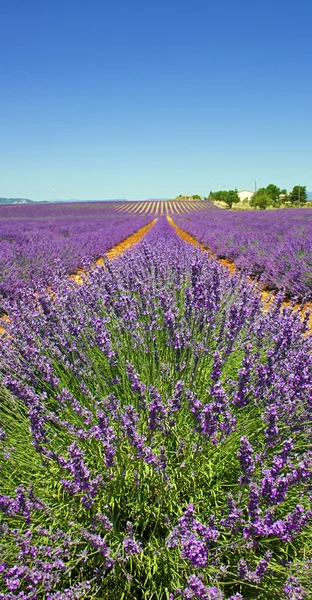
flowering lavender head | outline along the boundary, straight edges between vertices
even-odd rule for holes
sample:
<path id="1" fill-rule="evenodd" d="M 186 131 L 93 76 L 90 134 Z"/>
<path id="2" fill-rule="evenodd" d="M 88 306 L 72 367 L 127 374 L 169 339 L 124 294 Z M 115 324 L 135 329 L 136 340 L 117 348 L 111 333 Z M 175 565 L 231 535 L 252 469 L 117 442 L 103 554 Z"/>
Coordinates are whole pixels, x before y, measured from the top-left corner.
<path id="1" fill-rule="evenodd" d="M 248 483 L 255 469 L 255 465 L 253 457 L 253 448 L 246 436 L 242 436 L 240 442 L 240 449 L 237 454 L 239 458 L 242 474 L 239 479 L 239 483 Z"/>

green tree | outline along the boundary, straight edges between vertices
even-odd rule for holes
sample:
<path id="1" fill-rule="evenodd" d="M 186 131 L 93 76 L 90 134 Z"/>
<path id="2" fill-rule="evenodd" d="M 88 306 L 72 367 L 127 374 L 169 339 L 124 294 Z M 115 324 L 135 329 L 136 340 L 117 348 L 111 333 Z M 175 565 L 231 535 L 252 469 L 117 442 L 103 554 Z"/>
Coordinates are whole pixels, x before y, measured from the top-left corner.
<path id="1" fill-rule="evenodd" d="M 292 204 L 297 203 L 306 202 L 307 198 L 306 186 L 303 186 L 295 185 L 289 195 L 289 200 Z"/>
<path id="2" fill-rule="evenodd" d="M 266 191 L 266 188 L 259 188 L 259 190 L 253 194 L 253 195 L 251 199 L 250 204 L 253 208 L 258 208 L 262 210 L 266 209 L 269 206 L 273 203 L 271 198 Z"/>
<path id="3" fill-rule="evenodd" d="M 240 202 L 240 199 L 238 195 L 237 189 L 233 190 L 229 190 L 226 194 L 224 201 L 229 207 L 231 209 L 233 204 Z"/>
<path id="4" fill-rule="evenodd" d="M 211 199 L 213 199 L 219 201 L 225 201 L 225 198 L 227 194 L 227 191 L 220 191 L 222 190 L 215 192 L 210 192 Z"/>
<path id="5" fill-rule="evenodd" d="M 201 200 L 201 196 L 197 195 L 199 194 L 195 194 L 191 196 L 192 199 Z"/>
<path id="6" fill-rule="evenodd" d="M 209 199 L 213 199 L 215 200 L 222 201 L 227 204 L 227 205 L 230 209 L 234 203 L 238 203 L 240 200 L 236 189 L 234 190 L 225 191 L 227 190 L 221 190 L 217 192 L 210 192 Z"/>
<path id="7" fill-rule="evenodd" d="M 279 197 L 281 193 L 286 193 L 286 190 L 283 190 L 283 191 L 277 186 L 273 184 L 269 184 L 265 189 L 266 194 L 271 198 L 272 202 L 273 205 L 279 203 Z"/>

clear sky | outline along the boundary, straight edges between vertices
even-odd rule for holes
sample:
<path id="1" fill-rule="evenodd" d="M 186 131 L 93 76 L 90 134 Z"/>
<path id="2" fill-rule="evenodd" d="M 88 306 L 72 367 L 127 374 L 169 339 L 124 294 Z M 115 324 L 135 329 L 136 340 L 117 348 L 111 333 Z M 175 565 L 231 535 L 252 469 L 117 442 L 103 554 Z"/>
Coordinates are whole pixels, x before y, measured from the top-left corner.
<path id="1" fill-rule="evenodd" d="M 25 197 L 36 199 L 70 198 L 93 199 L 125 198 L 134 199 L 172 197 L 179 194 L 206 194 L 220 188 L 254 189 L 255 179 L 259 188 L 271 182 L 289 189 L 298 183 L 312 190 L 312 41 L 311 36 L 312 0 L 5 0 L 1 6 L 0 65 L 0 196 Z"/>

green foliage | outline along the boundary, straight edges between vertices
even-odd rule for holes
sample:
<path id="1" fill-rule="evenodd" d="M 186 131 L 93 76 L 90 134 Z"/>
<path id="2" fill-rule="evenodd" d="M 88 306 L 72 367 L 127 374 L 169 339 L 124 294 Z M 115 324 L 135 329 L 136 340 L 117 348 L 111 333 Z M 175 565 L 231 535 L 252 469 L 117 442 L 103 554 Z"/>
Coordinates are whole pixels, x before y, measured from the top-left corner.
<path id="1" fill-rule="evenodd" d="M 190 197 L 195 200 L 195 199 L 197 200 L 201 200 L 201 196 L 197 195 L 199 194 L 195 194 Z"/>
<path id="2" fill-rule="evenodd" d="M 297 203 L 299 204 L 306 201 L 308 196 L 307 195 L 306 186 L 295 185 L 289 195 L 289 201 L 293 204 Z"/>
<path id="3" fill-rule="evenodd" d="M 273 203 L 271 198 L 270 195 L 266 192 L 266 188 L 259 188 L 259 190 L 253 194 L 252 199 L 251 197 L 250 205 L 254 208 L 258 208 L 262 210 L 263 210 L 267 208 Z"/>
<path id="4" fill-rule="evenodd" d="M 227 193 L 227 196 L 225 200 L 225 203 L 230 207 L 228 208 L 232 208 L 232 205 L 236 203 L 240 202 L 240 199 L 237 192 L 237 189 L 233 190 L 229 190 Z"/>
<path id="5" fill-rule="evenodd" d="M 210 200 L 212 195 L 212 199 L 214 199 L 218 201 L 223 201 L 230 209 L 234 203 L 236 203 L 240 202 L 239 195 L 238 197 L 237 189 L 233 190 L 228 190 L 230 191 L 223 190 L 216 192 L 210 192 L 209 198 Z"/>
<path id="6" fill-rule="evenodd" d="M 211 198 L 217 201 L 225 201 L 225 199 L 227 192 L 225 191 L 218 191 L 216 192 L 210 192 L 210 194 Z"/>
<path id="7" fill-rule="evenodd" d="M 285 198 L 281 198 L 280 195 L 286 196 L 287 192 L 284 188 L 282 189 L 272 183 L 267 186 L 258 189 L 253 196 L 250 205 L 256 208 L 264 209 L 270 206 L 279 207 L 281 203 L 285 201 Z"/>
<path id="8" fill-rule="evenodd" d="M 273 184 L 269 184 L 265 189 L 266 194 L 270 197 L 272 205 L 274 205 L 279 204 L 280 198 L 280 194 L 285 193 L 286 193 L 286 190 L 282 190 L 277 186 Z"/>

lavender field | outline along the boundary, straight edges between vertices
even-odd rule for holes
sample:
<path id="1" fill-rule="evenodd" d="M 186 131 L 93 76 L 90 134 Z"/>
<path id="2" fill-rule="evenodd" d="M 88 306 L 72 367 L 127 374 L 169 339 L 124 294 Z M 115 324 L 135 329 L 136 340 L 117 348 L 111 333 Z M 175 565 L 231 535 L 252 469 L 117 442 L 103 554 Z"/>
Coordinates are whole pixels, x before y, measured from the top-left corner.
<path id="1" fill-rule="evenodd" d="M 312 299 L 312 211 L 308 209 L 284 209 L 282 210 L 235 212 L 223 211 L 211 211 L 206 213 L 195 213 L 188 215 L 175 215 L 174 219 L 178 226 L 194 236 L 200 242 L 206 245 L 218 257 L 224 257 L 234 261 L 237 267 L 247 274 L 260 277 L 264 285 L 273 290 L 284 290 L 289 297 L 310 300 Z"/>
<path id="2" fill-rule="evenodd" d="M 59 267 L 67 274 L 75 273 L 79 268 L 87 267 L 91 262 L 104 255 L 108 250 L 151 221 L 151 216 L 120 215 L 113 207 L 111 203 L 90 203 L 85 204 L 6 206 L 0 206 L 0 299 L 10 297 L 22 290 L 33 289 L 40 282 L 50 285 L 56 271 Z"/>
<path id="3" fill-rule="evenodd" d="M 312 374 L 312 342 L 307 318 L 302 322 L 295 311 L 282 307 L 283 292 L 309 299 L 311 264 L 311 218 L 308 210 L 239 214 L 210 208 L 200 214 L 174 214 L 175 223 L 211 248 L 217 256 L 229 256 L 242 269 L 231 275 L 215 258 L 182 240 L 162 215 L 140 242 L 122 255 L 99 266 L 93 261 L 108 249 L 155 218 L 151 215 L 120 214 L 113 206 L 81 205 L 1 208 L 1 291 L 6 320 L 0 339 L 0 447 L 1 495 L 0 600 L 47 600 L 179 600 L 299 600 L 311 597 L 312 581 L 312 480 L 311 424 Z M 243 273 L 261 275 L 265 284 L 280 291 L 264 313 L 257 287 Z M 67 276 L 81 266 L 88 273 L 81 286 Z"/>

